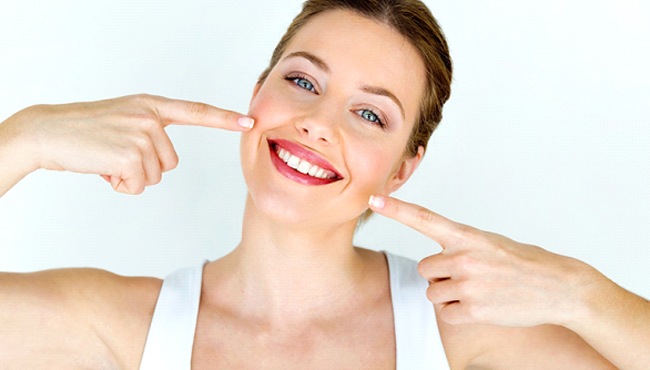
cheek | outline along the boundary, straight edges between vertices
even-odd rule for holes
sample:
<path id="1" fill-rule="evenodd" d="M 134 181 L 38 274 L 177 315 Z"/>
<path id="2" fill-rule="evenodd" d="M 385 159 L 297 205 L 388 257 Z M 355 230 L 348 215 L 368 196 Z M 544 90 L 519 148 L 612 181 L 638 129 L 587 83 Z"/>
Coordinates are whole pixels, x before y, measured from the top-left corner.
<path id="1" fill-rule="evenodd" d="M 300 111 L 305 109 L 305 104 L 298 101 L 290 96 L 287 96 L 287 92 L 270 82 L 268 85 L 263 85 L 259 92 L 253 98 L 250 103 L 248 115 L 252 117 L 256 120 L 255 128 L 271 128 L 287 122 Z"/>
<path id="2" fill-rule="evenodd" d="M 279 108 L 281 105 L 271 95 L 273 94 L 266 94 L 264 90 L 261 90 L 253 99 L 249 107 L 248 115 L 256 120 L 255 129 L 266 128 L 282 113 Z"/>
<path id="3" fill-rule="evenodd" d="M 395 171 L 395 160 L 398 156 L 397 151 L 388 149 L 387 146 L 379 147 L 369 146 L 361 150 L 357 147 L 352 156 L 348 156 L 348 164 L 353 175 L 353 180 L 359 188 L 359 190 L 364 196 L 373 194 L 386 192 L 388 183 Z"/>

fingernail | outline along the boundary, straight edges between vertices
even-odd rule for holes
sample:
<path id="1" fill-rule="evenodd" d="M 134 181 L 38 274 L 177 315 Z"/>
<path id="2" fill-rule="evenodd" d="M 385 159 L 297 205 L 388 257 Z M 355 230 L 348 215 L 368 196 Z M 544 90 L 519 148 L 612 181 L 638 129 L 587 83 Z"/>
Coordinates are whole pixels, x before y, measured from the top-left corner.
<path id="1" fill-rule="evenodd" d="M 241 117 L 239 117 L 237 121 L 238 125 L 244 128 L 252 128 L 254 124 L 254 119 L 249 117 L 243 116 Z"/>
<path id="2" fill-rule="evenodd" d="M 383 208 L 385 205 L 385 199 L 384 201 L 383 197 L 377 196 L 371 196 L 368 203 L 373 207 L 378 208 Z"/>

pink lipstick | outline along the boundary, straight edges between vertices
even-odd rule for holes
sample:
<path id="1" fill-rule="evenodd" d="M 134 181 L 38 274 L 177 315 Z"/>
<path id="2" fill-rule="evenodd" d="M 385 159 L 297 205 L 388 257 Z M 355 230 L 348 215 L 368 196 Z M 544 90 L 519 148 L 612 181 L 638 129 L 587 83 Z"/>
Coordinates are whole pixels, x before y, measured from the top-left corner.
<path id="1" fill-rule="evenodd" d="M 284 176 L 303 185 L 324 185 L 333 183 L 343 178 L 336 169 L 326 160 L 317 154 L 292 141 L 280 139 L 267 139 L 270 151 L 271 160 L 277 170 Z"/>

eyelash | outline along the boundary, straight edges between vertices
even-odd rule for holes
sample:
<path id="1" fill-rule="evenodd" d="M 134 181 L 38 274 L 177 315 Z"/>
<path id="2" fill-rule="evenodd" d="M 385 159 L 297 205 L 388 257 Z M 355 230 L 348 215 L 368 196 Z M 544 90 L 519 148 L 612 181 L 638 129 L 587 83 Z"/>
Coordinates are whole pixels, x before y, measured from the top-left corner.
<path id="1" fill-rule="evenodd" d="M 319 93 L 317 92 L 313 83 L 303 75 L 294 73 L 286 76 L 285 79 L 286 80 L 292 83 L 298 87 L 305 90 L 309 91 L 318 95 Z M 302 80 L 306 82 L 312 87 L 309 89 L 303 86 L 298 82 Z"/>
<path id="2" fill-rule="evenodd" d="M 365 108 L 363 109 L 357 110 L 356 112 L 361 118 L 370 123 L 378 126 L 382 129 L 386 129 L 386 125 L 377 113 L 372 110 L 372 109 Z M 363 117 L 365 112 L 368 112 L 373 116 L 370 118 Z"/>
<path id="3" fill-rule="evenodd" d="M 319 95 L 318 90 L 317 92 L 314 85 L 305 75 L 293 73 L 288 75 L 284 79 L 299 88 L 313 93 Z M 369 123 L 377 126 L 382 129 L 386 129 L 387 125 L 383 121 L 379 114 L 372 109 L 365 108 L 354 111 L 355 113 L 365 121 Z M 301 84 L 302 80 L 312 88 L 308 88 L 304 86 L 305 84 Z M 371 114 L 371 118 L 367 118 L 367 113 Z"/>

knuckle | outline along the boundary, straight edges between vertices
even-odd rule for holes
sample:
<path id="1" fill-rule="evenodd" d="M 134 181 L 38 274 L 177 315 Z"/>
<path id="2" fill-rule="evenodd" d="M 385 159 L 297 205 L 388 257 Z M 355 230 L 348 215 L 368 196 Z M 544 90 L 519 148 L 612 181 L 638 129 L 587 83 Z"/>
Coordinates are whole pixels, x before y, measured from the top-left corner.
<path id="1" fill-rule="evenodd" d="M 477 256 L 472 252 L 466 252 L 456 258 L 458 259 L 454 261 L 458 267 L 458 270 L 465 278 L 472 279 L 479 277 L 484 274 L 488 272 L 489 268 L 485 260 L 479 256 Z M 483 280 L 477 280 L 480 281 L 485 281 Z"/>
<path id="2" fill-rule="evenodd" d="M 421 207 L 418 207 L 416 213 L 416 222 L 421 226 L 426 226 L 430 224 L 433 220 L 433 215 L 430 211 L 425 208 Z"/>
<path id="3" fill-rule="evenodd" d="M 460 297 L 473 297 L 474 285 L 471 281 L 466 280 L 462 280 L 462 281 L 457 282 L 456 289 L 457 292 Z"/>
<path id="4" fill-rule="evenodd" d="M 477 243 L 481 243 L 483 235 L 479 230 L 473 227 L 466 225 L 459 225 L 454 229 L 453 236 L 455 237 L 457 245 L 473 245 Z"/>
<path id="5" fill-rule="evenodd" d="M 149 105 L 151 101 L 151 96 L 147 94 L 139 93 L 141 94 L 136 94 L 128 96 L 126 98 L 128 102 L 134 105 L 141 106 L 145 105 Z"/>
<path id="6" fill-rule="evenodd" d="M 239 116 L 238 114 L 232 111 L 224 110 L 220 110 L 219 113 L 221 119 L 228 121 L 235 121 Z"/>
<path id="7" fill-rule="evenodd" d="M 145 149 L 149 149 L 152 145 L 148 135 L 144 134 L 138 134 L 140 135 L 135 135 L 133 139 L 133 145 L 141 150 Z"/>
<path id="8" fill-rule="evenodd" d="M 179 163 L 179 158 L 177 154 L 175 153 L 173 153 L 165 164 L 165 170 L 171 170 L 177 168 L 177 167 Z"/>
<path id="9" fill-rule="evenodd" d="M 139 121 L 139 122 L 141 129 L 147 132 L 151 132 L 160 128 L 161 124 L 160 119 L 156 116 L 149 114 L 142 116 Z"/>
<path id="10" fill-rule="evenodd" d="M 422 276 L 426 275 L 426 273 L 428 269 L 428 264 L 426 259 L 423 259 L 418 263 L 417 268 L 418 273 Z"/>
<path id="11" fill-rule="evenodd" d="M 211 110 L 211 118 L 215 124 L 221 127 L 226 127 L 237 121 L 240 115 L 233 111 L 217 109 L 218 110 Z"/>
<path id="12" fill-rule="evenodd" d="M 141 107 L 133 108 L 128 114 L 128 122 L 133 132 L 151 132 L 157 129 L 162 126 L 162 122 L 155 112 L 149 109 L 145 109 Z"/>
<path id="13" fill-rule="evenodd" d="M 156 171 L 155 173 L 150 175 L 149 181 L 149 185 L 154 185 L 159 184 L 162 180 L 162 175 L 160 172 Z"/>
<path id="14" fill-rule="evenodd" d="M 427 288 L 426 293 L 427 299 L 433 303 L 436 303 L 437 292 L 435 288 L 434 289 L 434 284 L 430 283 L 429 282 L 429 287 Z"/>
<path id="15" fill-rule="evenodd" d="M 466 270 L 474 265 L 476 261 L 475 260 L 473 256 L 469 253 L 465 251 L 462 251 L 457 253 L 450 257 L 452 261 L 452 264 L 464 270 Z"/>
<path id="16" fill-rule="evenodd" d="M 139 101 L 141 101 L 145 103 L 152 103 L 155 99 L 156 97 L 153 95 L 145 93 L 140 93 L 135 95 Z"/>
<path id="17" fill-rule="evenodd" d="M 480 262 L 480 260 L 474 255 L 473 251 L 464 251 L 460 253 L 459 253 L 457 257 L 458 259 L 458 263 L 465 266 L 472 267 L 476 267 Z"/>
<path id="18" fill-rule="evenodd" d="M 192 102 L 189 107 L 189 111 L 193 116 L 198 117 L 203 117 L 207 115 L 209 111 L 209 107 L 207 104 L 199 102 Z"/>
<path id="19" fill-rule="evenodd" d="M 463 240 L 469 240 L 473 239 L 476 235 L 475 229 L 467 225 L 459 225 L 456 230 L 456 232 L 459 238 Z"/>

